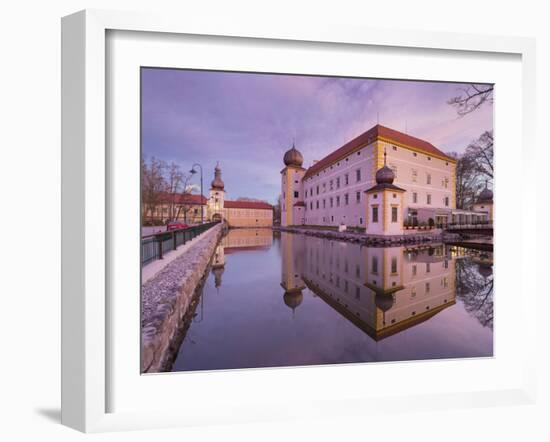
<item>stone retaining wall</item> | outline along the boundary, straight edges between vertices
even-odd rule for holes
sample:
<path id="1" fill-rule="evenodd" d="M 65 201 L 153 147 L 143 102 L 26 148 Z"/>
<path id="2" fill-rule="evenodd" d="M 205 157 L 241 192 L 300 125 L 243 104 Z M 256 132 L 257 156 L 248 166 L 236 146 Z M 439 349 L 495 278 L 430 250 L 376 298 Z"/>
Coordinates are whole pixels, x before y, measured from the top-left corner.
<path id="1" fill-rule="evenodd" d="M 386 235 L 375 235 L 362 233 L 340 232 L 332 230 L 327 230 L 303 227 L 281 227 L 277 226 L 274 230 L 305 234 L 307 235 L 342 241 L 359 243 L 374 247 L 379 246 L 385 246 L 409 244 L 417 244 L 429 242 L 441 242 L 444 236 L 441 229 L 435 229 L 421 233 L 385 236 Z"/>
<path id="2" fill-rule="evenodd" d="M 141 364 L 142 372 L 158 372 L 167 370 L 174 356 L 172 343 L 177 335 L 178 329 L 191 301 L 196 289 L 203 280 L 213 254 L 222 234 L 222 225 L 219 224 L 204 232 L 194 245 L 188 250 L 170 263 L 142 286 L 142 300 L 141 333 L 142 341 Z"/>

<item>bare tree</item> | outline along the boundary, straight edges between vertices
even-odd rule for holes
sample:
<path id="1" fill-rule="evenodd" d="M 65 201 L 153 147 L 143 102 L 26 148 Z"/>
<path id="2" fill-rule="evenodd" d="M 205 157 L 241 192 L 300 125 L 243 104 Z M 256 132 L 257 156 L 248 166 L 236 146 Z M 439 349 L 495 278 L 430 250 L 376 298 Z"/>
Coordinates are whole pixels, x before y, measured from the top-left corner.
<path id="1" fill-rule="evenodd" d="M 494 170 L 493 160 L 494 156 L 493 141 L 493 132 L 491 129 L 490 131 L 486 131 L 476 140 L 469 144 L 466 150 L 466 154 L 472 157 L 472 158 L 475 163 L 475 168 L 478 173 L 482 175 L 484 179 L 493 180 Z"/>
<path id="2" fill-rule="evenodd" d="M 145 159 L 142 159 L 141 166 L 141 180 L 142 190 L 141 194 L 142 200 L 142 213 L 144 221 L 149 214 L 151 222 L 153 220 L 154 213 L 162 201 L 162 193 L 166 188 L 166 183 L 164 175 L 166 168 L 165 162 L 152 157 L 148 163 Z"/>
<path id="3" fill-rule="evenodd" d="M 181 189 L 184 179 L 184 175 L 181 170 L 180 166 L 176 162 L 172 162 L 167 166 L 166 173 L 166 187 L 165 191 L 167 196 L 168 201 L 168 214 L 170 219 L 176 219 L 178 195 Z"/>
<path id="4" fill-rule="evenodd" d="M 187 222 L 187 218 L 188 214 L 197 204 L 193 204 L 191 196 L 194 186 L 190 185 L 190 181 L 192 177 L 191 173 L 183 175 L 182 187 L 183 191 L 179 194 L 178 198 L 178 202 L 176 206 L 177 210 L 176 212 L 175 219 L 178 219 L 182 214 L 183 216 L 184 222 Z M 199 199 L 200 204 L 202 204 L 202 194 Z"/>
<path id="5" fill-rule="evenodd" d="M 280 193 L 277 198 L 277 202 L 276 203 L 273 207 L 273 222 L 277 224 L 281 224 L 281 210 L 282 202 L 281 204 L 282 199 L 282 195 Z"/>
<path id="6" fill-rule="evenodd" d="M 456 279 L 457 283 L 456 292 L 457 297 L 463 301 L 466 310 L 473 316 L 483 325 L 492 329 L 493 325 L 493 283 L 492 266 L 489 264 L 481 264 L 473 262 L 471 259 L 458 259 L 456 262 Z M 481 267 L 485 268 L 483 273 Z"/>
<path id="7" fill-rule="evenodd" d="M 454 106 L 459 116 L 464 116 L 478 109 L 484 104 L 493 102 L 493 93 L 494 85 L 488 85 L 470 84 L 465 88 L 460 89 L 460 94 L 448 100 L 448 104 Z"/>

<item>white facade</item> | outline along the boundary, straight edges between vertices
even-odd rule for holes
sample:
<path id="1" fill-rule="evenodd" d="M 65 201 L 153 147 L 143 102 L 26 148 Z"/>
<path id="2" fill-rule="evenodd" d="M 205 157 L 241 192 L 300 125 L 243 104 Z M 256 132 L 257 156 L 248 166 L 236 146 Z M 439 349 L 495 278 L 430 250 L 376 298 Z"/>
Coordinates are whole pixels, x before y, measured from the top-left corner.
<path id="1" fill-rule="evenodd" d="M 365 191 L 376 184 L 375 173 L 383 164 L 383 154 L 387 153 L 387 165 L 394 171 L 395 177 L 394 184 L 405 190 L 400 217 L 403 222 L 412 224 L 413 222 L 440 224 L 448 222 L 451 209 L 455 208 L 456 162 L 426 142 L 386 128 L 383 129 L 398 134 L 400 139 L 411 140 L 411 144 L 417 143 L 420 147 L 406 144 L 379 136 L 374 131 L 380 126 L 376 126 L 355 140 L 371 132 L 376 134 L 363 143 L 358 142 L 353 147 L 340 149 L 321 160 L 322 168 L 315 164 L 307 170 L 300 168 L 289 175 L 291 167 L 283 168 L 282 195 L 299 195 L 290 201 L 283 196 L 284 207 L 282 225 L 311 225 L 334 226 L 341 224 L 349 226 L 366 227 L 367 220 L 366 199 Z M 290 203 L 294 204 L 302 200 L 306 209 L 298 215 L 303 217 L 303 221 L 292 216 L 285 210 Z M 431 151 L 421 149 L 424 145 L 430 145 Z"/>
<path id="2" fill-rule="evenodd" d="M 305 224 L 312 225 L 336 225 L 343 224 L 351 226 L 365 226 L 365 200 L 364 191 L 375 184 L 374 175 L 376 171 L 373 145 L 371 144 L 334 163 L 303 181 L 305 210 Z"/>

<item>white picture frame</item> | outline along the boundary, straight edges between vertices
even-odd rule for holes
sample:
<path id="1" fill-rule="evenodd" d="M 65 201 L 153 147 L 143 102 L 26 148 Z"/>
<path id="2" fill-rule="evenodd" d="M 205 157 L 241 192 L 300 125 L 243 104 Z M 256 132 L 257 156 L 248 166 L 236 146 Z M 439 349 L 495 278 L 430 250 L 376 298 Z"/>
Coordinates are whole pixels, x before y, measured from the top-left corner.
<path id="1" fill-rule="evenodd" d="M 343 45 L 366 45 L 383 47 L 422 48 L 446 51 L 464 51 L 513 54 L 521 57 L 522 87 L 521 152 L 525 174 L 535 157 L 534 138 L 535 80 L 535 45 L 532 39 L 513 37 L 496 37 L 473 35 L 385 30 L 316 24 L 296 28 L 282 24 L 230 23 L 210 23 L 205 20 L 183 20 L 179 17 L 157 16 L 150 14 L 87 10 L 62 18 L 62 346 L 62 423 L 78 430 L 89 432 L 206 424 L 211 417 L 199 412 L 192 416 L 177 410 L 118 412 L 108 412 L 107 397 L 111 386 L 106 372 L 111 354 L 108 340 L 109 312 L 106 290 L 109 276 L 109 258 L 106 246 L 111 239 L 107 225 L 109 201 L 107 133 L 106 35 L 108 31 L 138 31 L 168 34 L 222 36 L 293 42 L 337 43 Z M 444 391 L 422 396 L 400 396 L 394 393 L 380 398 L 375 402 L 342 396 L 339 400 L 339 413 L 361 415 L 376 410 L 392 411 L 405 410 L 413 404 L 416 408 L 431 409 L 508 404 L 533 403 L 535 395 L 535 339 L 528 339 L 534 335 L 535 325 L 532 321 L 522 330 L 526 335 L 524 369 L 521 384 L 513 383 L 500 389 L 478 390 L 458 394 Z M 292 414 L 275 405 L 258 407 L 250 400 L 237 404 L 233 410 L 216 414 L 218 421 L 235 422 L 289 418 Z M 523 202 L 520 216 L 522 221 L 534 218 L 536 192 L 523 186 L 517 191 Z M 324 417 L 334 412 L 330 405 L 335 398 L 309 400 L 308 417 Z M 535 242 L 529 240 L 534 234 L 523 221 L 520 233 L 522 264 L 533 251 Z M 521 282 L 521 304 L 524 309 L 536 303 L 534 281 L 523 278 Z"/>

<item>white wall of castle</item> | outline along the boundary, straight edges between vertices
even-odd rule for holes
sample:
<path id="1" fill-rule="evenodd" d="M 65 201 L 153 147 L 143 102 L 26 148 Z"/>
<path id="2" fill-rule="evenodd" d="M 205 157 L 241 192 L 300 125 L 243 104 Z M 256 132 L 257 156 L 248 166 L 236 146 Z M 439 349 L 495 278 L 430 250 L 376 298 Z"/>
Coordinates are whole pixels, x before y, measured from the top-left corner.
<path id="1" fill-rule="evenodd" d="M 394 170 L 396 177 L 394 184 L 406 190 L 401 210 L 403 214 L 408 213 L 408 209 L 428 208 L 449 210 L 455 208 L 455 163 L 440 158 L 386 142 L 377 140 L 309 177 L 303 181 L 295 182 L 300 175 L 294 172 L 291 177 L 282 175 L 282 191 L 288 197 L 283 199 L 286 205 L 301 200 L 306 204 L 305 217 L 305 225 L 337 225 L 343 223 L 349 226 L 366 226 L 366 203 L 364 191 L 375 185 L 375 174 L 381 163 L 384 149 L 387 153 L 387 164 Z M 283 211 L 282 225 L 299 224 L 288 211 Z M 289 199 L 287 188 L 298 192 L 299 198 Z"/>

